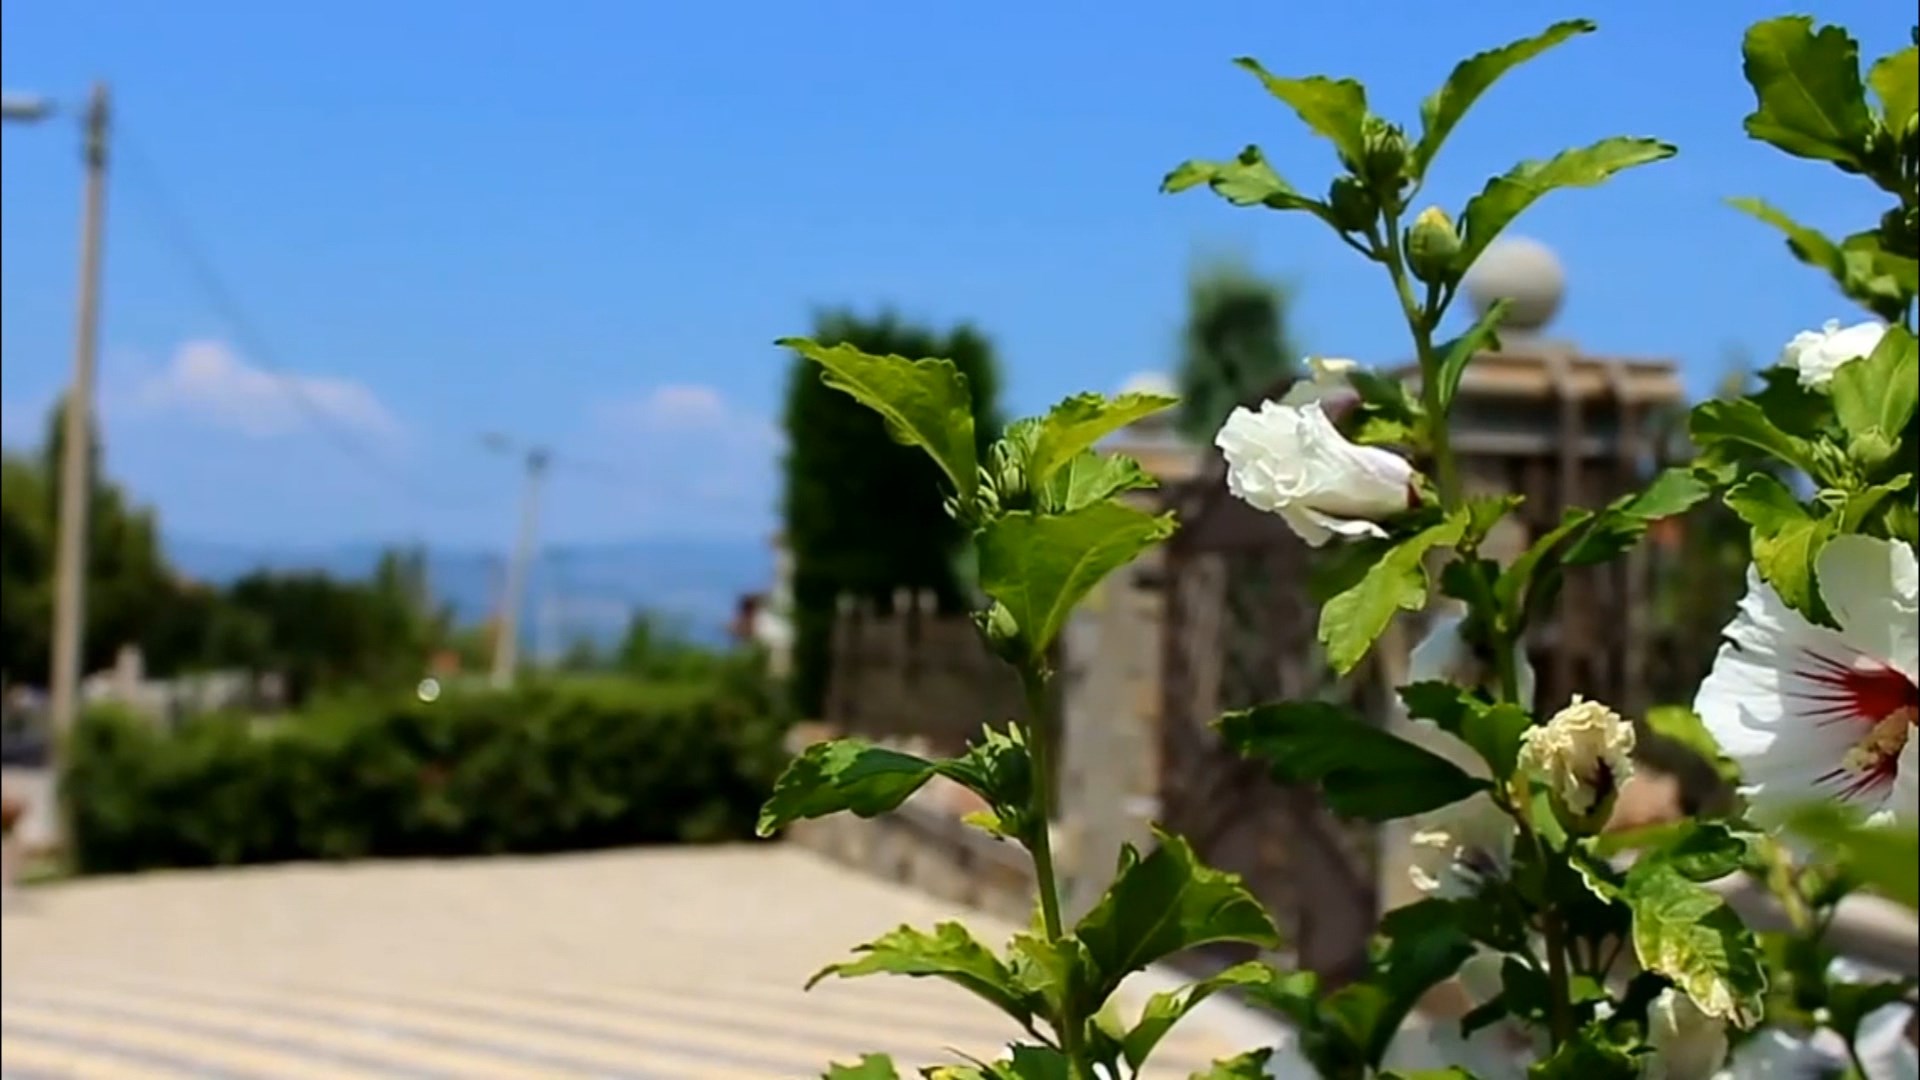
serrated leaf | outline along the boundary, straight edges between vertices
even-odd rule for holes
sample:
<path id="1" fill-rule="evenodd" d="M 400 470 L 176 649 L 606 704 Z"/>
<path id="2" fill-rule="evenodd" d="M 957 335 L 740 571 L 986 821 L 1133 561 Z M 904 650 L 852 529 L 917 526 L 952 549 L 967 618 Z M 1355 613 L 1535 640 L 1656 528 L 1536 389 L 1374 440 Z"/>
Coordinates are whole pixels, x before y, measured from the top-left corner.
<path id="1" fill-rule="evenodd" d="M 1671 864 L 1657 858 L 1637 865 L 1627 878 L 1624 892 L 1633 916 L 1632 940 L 1641 965 L 1670 979 L 1706 1013 L 1741 1027 L 1750 1027 L 1761 1018 L 1767 981 L 1759 946 L 1752 934 L 1718 894 L 1686 877 Z"/>
<path id="2" fill-rule="evenodd" d="M 1528 161 L 1489 181 L 1482 192 L 1470 199 L 1462 216 L 1462 245 L 1453 262 L 1455 274 L 1465 274 L 1490 243 L 1531 204 L 1550 191 L 1563 188 L 1596 186 L 1622 170 L 1673 156 L 1675 147 L 1653 139 L 1614 137 L 1582 148 L 1565 151 L 1547 161 Z"/>
<path id="3" fill-rule="evenodd" d="M 1920 108 L 1920 48 L 1911 45 L 1879 59 L 1872 65 L 1867 80 L 1880 103 L 1883 125 L 1889 132 L 1901 132 Z"/>
<path id="4" fill-rule="evenodd" d="M 1847 433 L 1856 437 L 1876 432 L 1890 442 L 1900 438 L 1920 401 L 1920 344 L 1903 326 L 1890 326 L 1870 356 L 1843 364 L 1834 373 L 1829 389 L 1837 419 Z"/>
<path id="5" fill-rule="evenodd" d="M 910 754 L 879 747 L 860 739 L 839 739 L 811 745 L 787 766 L 760 812 L 756 830 L 760 836 L 769 836 L 792 821 L 821 817 L 840 812 L 851 812 L 862 817 L 872 817 L 892 810 L 927 782 L 935 771 L 934 763 Z"/>
<path id="6" fill-rule="evenodd" d="M 1399 694 L 1411 718 L 1431 720 L 1442 730 L 1459 737 L 1485 761 L 1496 779 L 1504 780 L 1514 773 L 1522 733 L 1532 725 L 1532 718 L 1524 708 L 1511 703 L 1492 703 L 1482 700 L 1471 690 L 1441 681 L 1424 681 L 1399 688 Z"/>
<path id="7" fill-rule="evenodd" d="M 1464 334 L 1440 347 L 1440 355 L 1437 384 L 1441 412 L 1447 412 L 1456 395 L 1466 367 L 1474 356 L 1497 342 L 1497 331 L 1512 303 L 1508 298 L 1499 298 L 1487 308 Z"/>
<path id="8" fill-rule="evenodd" d="M 1283 783 L 1317 785 L 1330 807 L 1343 816 L 1379 821 L 1410 816 L 1453 803 L 1486 788 L 1486 782 L 1474 778 L 1449 761 L 1391 733 L 1364 724 L 1338 705 L 1315 700 L 1274 703 L 1223 715 L 1216 724 L 1225 743 L 1243 755 L 1267 760 L 1276 779 Z"/>
<path id="9" fill-rule="evenodd" d="M 1092 393 L 1083 393 L 1065 399 L 1053 406 L 1041 420 L 1026 465 L 1029 484 L 1037 488 L 1044 486 L 1055 472 L 1095 445 L 1099 440 L 1139 420 L 1177 404 L 1177 397 L 1147 393 L 1127 393 L 1111 398 Z"/>
<path id="10" fill-rule="evenodd" d="M 866 1054 L 855 1064 L 830 1063 L 821 1080 L 899 1080 L 895 1065 L 889 1056 L 884 1054 Z"/>
<path id="11" fill-rule="evenodd" d="M 1670 468 L 1662 472 L 1642 491 L 1619 498 L 1595 515 L 1591 523 L 1566 550 L 1561 562 L 1569 566 L 1591 565 L 1611 560 L 1634 546 L 1654 522 L 1682 513 L 1707 497 L 1712 490 L 1688 468 Z"/>
<path id="12" fill-rule="evenodd" d="M 1556 23 L 1537 35 L 1477 54 L 1458 63 L 1440 88 L 1423 102 L 1420 111 L 1423 130 L 1412 152 L 1412 175 L 1417 178 L 1422 176 L 1451 132 L 1481 95 L 1506 73 L 1576 35 L 1592 32 L 1598 27 L 1590 20 L 1576 19 Z"/>
<path id="13" fill-rule="evenodd" d="M 1259 147 L 1249 145 L 1230 161 L 1190 160 L 1177 167 L 1164 178 L 1161 187 L 1163 193 L 1179 193 L 1203 184 L 1234 206 L 1262 206 L 1277 210 L 1306 210 L 1320 212 L 1326 210 L 1322 204 L 1297 192 L 1268 163 Z"/>
<path id="14" fill-rule="evenodd" d="M 1102 1001 L 1129 975 L 1182 950 L 1217 942 L 1237 942 L 1276 948 L 1280 939 L 1272 921 L 1237 875 L 1203 865 L 1183 838 L 1155 828 L 1156 849 L 1143 857 L 1132 845 L 1124 846 L 1114 882 L 1074 928 L 1073 936 L 1083 944 L 1090 967 L 1088 994 L 1091 1000 Z"/>
<path id="15" fill-rule="evenodd" d="M 1790 250 L 1800 261 L 1827 271 L 1838 282 L 1844 282 L 1846 275 L 1846 263 L 1840 248 L 1836 243 L 1818 231 L 1798 223 L 1782 211 L 1761 199 L 1748 197 L 1734 197 L 1727 200 L 1729 204 L 1774 227 L 1785 235 Z"/>
<path id="16" fill-rule="evenodd" d="M 1822 473 L 1815 446 L 1808 440 L 1781 430 L 1753 399 L 1708 400 L 1695 407 L 1689 416 L 1689 432 L 1693 442 L 1704 451 L 1712 452 L 1719 444 L 1726 443 L 1756 450 L 1817 477 Z"/>
<path id="17" fill-rule="evenodd" d="M 914 977 L 933 977 L 948 981 L 982 998 L 1024 1026 L 1034 1018 L 1034 1001 L 1022 991 L 1009 968 L 958 922 L 939 923 L 931 934 L 904 925 L 868 943 L 856 947 L 857 959 L 826 966 L 806 982 L 808 990 L 827 977 L 853 978 L 876 974 L 896 974 Z"/>
<path id="18" fill-rule="evenodd" d="M 1465 515 L 1455 515 L 1394 544 L 1353 586 L 1332 597 L 1323 607 L 1318 632 L 1319 640 L 1327 647 L 1328 663 L 1341 675 L 1351 671 L 1361 660 L 1398 611 L 1419 611 L 1427 601 L 1428 580 L 1423 561 L 1431 550 L 1458 544 L 1468 522 Z"/>
<path id="19" fill-rule="evenodd" d="M 1039 495 L 1040 509 L 1049 514 L 1074 512 L 1128 491 L 1153 489 L 1158 481 L 1145 471 L 1135 459 L 1121 454 L 1108 454 L 1086 449 L 1051 474 Z"/>
<path id="20" fill-rule="evenodd" d="M 1676 833 L 1664 847 L 1642 853 L 1642 860 L 1657 859 L 1670 865 L 1683 877 L 1696 882 L 1711 882 L 1737 872 L 1746 862 L 1752 849 L 1753 835 L 1737 832 L 1724 822 L 1705 822 L 1695 821 Z"/>
<path id="21" fill-rule="evenodd" d="M 1727 491 L 1724 502 L 1752 528 L 1752 560 L 1761 577 L 1778 593 L 1783 601 L 1819 625 L 1832 625 L 1819 595 L 1814 574 L 1817 557 L 1835 531 L 1831 517 L 1814 517 L 1779 480 L 1766 473 L 1753 473 Z"/>
<path id="22" fill-rule="evenodd" d="M 1920 908 L 1920 833 L 1907 824 L 1865 824 L 1836 804 L 1813 804 L 1789 816 L 1788 830 L 1817 845 L 1820 851 L 1843 865 L 1851 877 L 1910 909 Z"/>
<path id="23" fill-rule="evenodd" d="M 1229 987 L 1266 985 L 1273 980 L 1275 973 L 1263 963 L 1250 961 L 1229 968 L 1213 976 L 1174 990 L 1155 993 L 1148 1000 L 1137 1023 L 1126 1034 L 1122 1043 L 1123 1056 L 1131 1069 L 1137 1072 L 1153 1050 L 1170 1030 L 1195 1007 L 1218 991 Z"/>
<path id="24" fill-rule="evenodd" d="M 1843 28 L 1828 25 L 1816 33 L 1810 16 L 1786 16 L 1756 23 L 1748 29 L 1743 45 L 1744 73 L 1757 98 L 1757 109 L 1744 120 L 1748 134 L 1799 157 L 1858 164 L 1873 123 L 1860 77 L 1857 45 Z"/>
<path id="25" fill-rule="evenodd" d="M 1302 78 L 1283 78 L 1270 74 L 1255 59 L 1244 57 L 1235 60 L 1236 65 L 1254 74 L 1271 94 L 1288 105 L 1312 131 L 1331 141 L 1339 152 L 1350 161 L 1364 160 L 1363 122 L 1368 114 L 1366 91 L 1360 83 L 1351 79 L 1331 79 L 1321 76 Z"/>
<path id="26" fill-rule="evenodd" d="M 1007 513 L 991 522 L 977 536 L 981 589 L 1012 614 L 1030 659 L 1041 660 L 1074 608 L 1102 579 L 1172 533 L 1175 526 L 1171 515 L 1155 515 L 1113 502 L 1099 502 L 1066 514 L 1039 516 L 1024 512 Z"/>
<path id="27" fill-rule="evenodd" d="M 892 437 L 903 444 L 919 446 L 928 453 L 947 476 L 964 504 L 972 501 L 977 493 L 979 480 L 970 391 L 966 377 L 949 359 L 909 359 L 896 356 L 873 356 L 845 343 L 828 347 L 804 338 L 784 338 L 776 342 L 821 365 L 824 383 L 846 393 L 882 416 Z"/>

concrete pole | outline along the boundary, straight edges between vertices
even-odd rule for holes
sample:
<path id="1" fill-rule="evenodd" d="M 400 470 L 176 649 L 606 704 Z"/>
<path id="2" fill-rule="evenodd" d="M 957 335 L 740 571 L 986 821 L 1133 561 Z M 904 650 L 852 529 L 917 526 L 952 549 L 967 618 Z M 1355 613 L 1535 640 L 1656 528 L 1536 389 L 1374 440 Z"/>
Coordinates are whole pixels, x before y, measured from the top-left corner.
<path id="1" fill-rule="evenodd" d="M 65 401 L 65 433 L 60 475 L 61 493 L 58 526 L 50 713 L 56 755 L 76 720 L 84 642 L 90 495 L 89 487 L 92 416 L 99 318 L 99 292 L 110 93 L 103 82 L 94 85 L 85 116 L 84 160 L 86 173 L 82 212 L 75 346 L 72 380 Z"/>
<path id="2" fill-rule="evenodd" d="M 536 541 L 540 485 L 550 458 L 544 449 L 529 450 L 525 459 L 526 475 L 519 534 L 507 571 L 500 623 L 497 631 L 491 680 L 494 687 L 503 689 L 512 685 L 517 661 L 520 612 Z"/>

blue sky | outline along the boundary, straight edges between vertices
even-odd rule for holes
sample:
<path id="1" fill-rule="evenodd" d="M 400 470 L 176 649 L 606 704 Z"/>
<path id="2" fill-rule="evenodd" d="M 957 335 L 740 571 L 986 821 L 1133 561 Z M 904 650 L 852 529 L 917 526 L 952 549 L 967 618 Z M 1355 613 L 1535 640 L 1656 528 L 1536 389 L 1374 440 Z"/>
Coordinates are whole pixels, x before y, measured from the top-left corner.
<path id="1" fill-rule="evenodd" d="M 1571 285 L 1556 331 L 1596 351 L 1678 358 L 1696 391 L 1712 386 L 1733 347 L 1765 361 L 1792 332 L 1849 312 L 1818 275 L 1792 263 L 1769 231 L 1722 205 L 1725 195 L 1758 194 L 1834 232 L 1863 227 L 1879 210 L 1865 185 L 1745 140 L 1738 44 L 1745 24 L 1780 10 L 1751 3 L 1379 4 L 1220 2 L 1198 5 L 817 0 L 804 4 L 334 2 L 327 5 L 10 0 L 0 21 L 6 87 L 78 98 L 94 76 L 112 80 L 122 123 L 109 215 L 101 394 L 109 466 L 179 536 L 281 545 L 408 537 L 453 544 L 498 544 L 512 529 L 514 466 L 480 449 L 479 431 L 509 431 L 606 468 L 554 474 L 544 531 L 554 541 L 761 535 L 774 528 L 783 358 L 770 340 L 805 329 L 816 305 L 893 306 L 925 320 L 973 319 L 998 342 L 1013 412 L 1169 365 L 1195 254 L 1230 250 L 1297 284 L 1296 335 L 1312 351 L 1391 361 L 1404 346 L 1385 281 L 1312 221 L 1155 192 L 1168 167 L 1259 142 L 1296 185 L 1318 191 L 1332 172 L 1331 152 L 1228 61 L 1251 53 L 1279 73 L 1353 74 L 1369 82 L 1375 109 L 1406 122 L 1456 58 L 1584 13 L 1602 28 L 1503 81 L 1452 138 L 1426 191 L 1453 209 L 1511 162 L 1616 133 L 1658 136 L 1681 146 L 1678 159 L 1542 202 L 1518 227 L 1560 251 Z M 0 186 L 0 402 L 9 446 L 33 438 L 69 364 L 78 170 L 71 127 L 7 128 Z M 1870 58 L 1904 45 L 1912 20 L 1898 5 L 1860 0 L 1802 8 L 1853 29 Z M 211 263 L 230 301 L 195 277 L 194 251 Z"/>

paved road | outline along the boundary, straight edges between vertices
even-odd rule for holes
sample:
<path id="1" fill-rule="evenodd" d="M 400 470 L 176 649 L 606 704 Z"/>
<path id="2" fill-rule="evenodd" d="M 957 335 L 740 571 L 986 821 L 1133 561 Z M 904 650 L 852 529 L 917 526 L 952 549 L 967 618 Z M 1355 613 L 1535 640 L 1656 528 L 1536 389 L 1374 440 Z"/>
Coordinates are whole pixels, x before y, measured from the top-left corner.
<path id="1" fill-rule="evenodd" d="M 799 990 L 807 975 L 855 943 L 903 922 L 924 926 L 955 913 L 935 901 L 858 877 L 792 847 L 758 846 L 621 852 L 544 858 L 273 867 L 93 880 L 28 889 L 0 916 L 0 1074 L 7 1078 L 341 1080 L 353 1077 L 730 1079 L 816 1076 L 828 1060 L 852 1061 L 861 1050 L 888 1050 L 913 1064 L 952 1059 L 947 1048 L 989 1056 L 1013 1034 L 992 1010 L 944 984 L 894 978 L 828 982 L 807 995 Z M 1241 1023 L 1198 1017 L 1169 1041 L 1154 1077 L 1176 1077 L 1250 1044 Z M 969 915 L 984 938 L 1013 931 Z"/>

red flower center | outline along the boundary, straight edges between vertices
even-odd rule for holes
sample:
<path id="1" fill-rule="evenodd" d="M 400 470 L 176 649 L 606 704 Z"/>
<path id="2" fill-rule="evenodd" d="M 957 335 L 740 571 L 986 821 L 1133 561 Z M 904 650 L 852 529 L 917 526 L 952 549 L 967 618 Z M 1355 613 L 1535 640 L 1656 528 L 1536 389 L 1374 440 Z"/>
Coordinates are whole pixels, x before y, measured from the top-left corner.
<path id="1" fill-rule="evenodd" d="M 1891 784 L 1896 776 L 1898 759 L 1920 718 L 1920 683 L 1881 663 L 1862 668 L 1813 654 L 1815 670 L 1799 672 L 1803 677 L 1820 685 L 1820 692 L 1807 695 L 1819 703 L 1814 711 L 1822 725 L 1844 721 L 1864 729 L 1840 765 L 1820 779 L 1841 784 L 1841 794 L 1853 798 Z"/>

